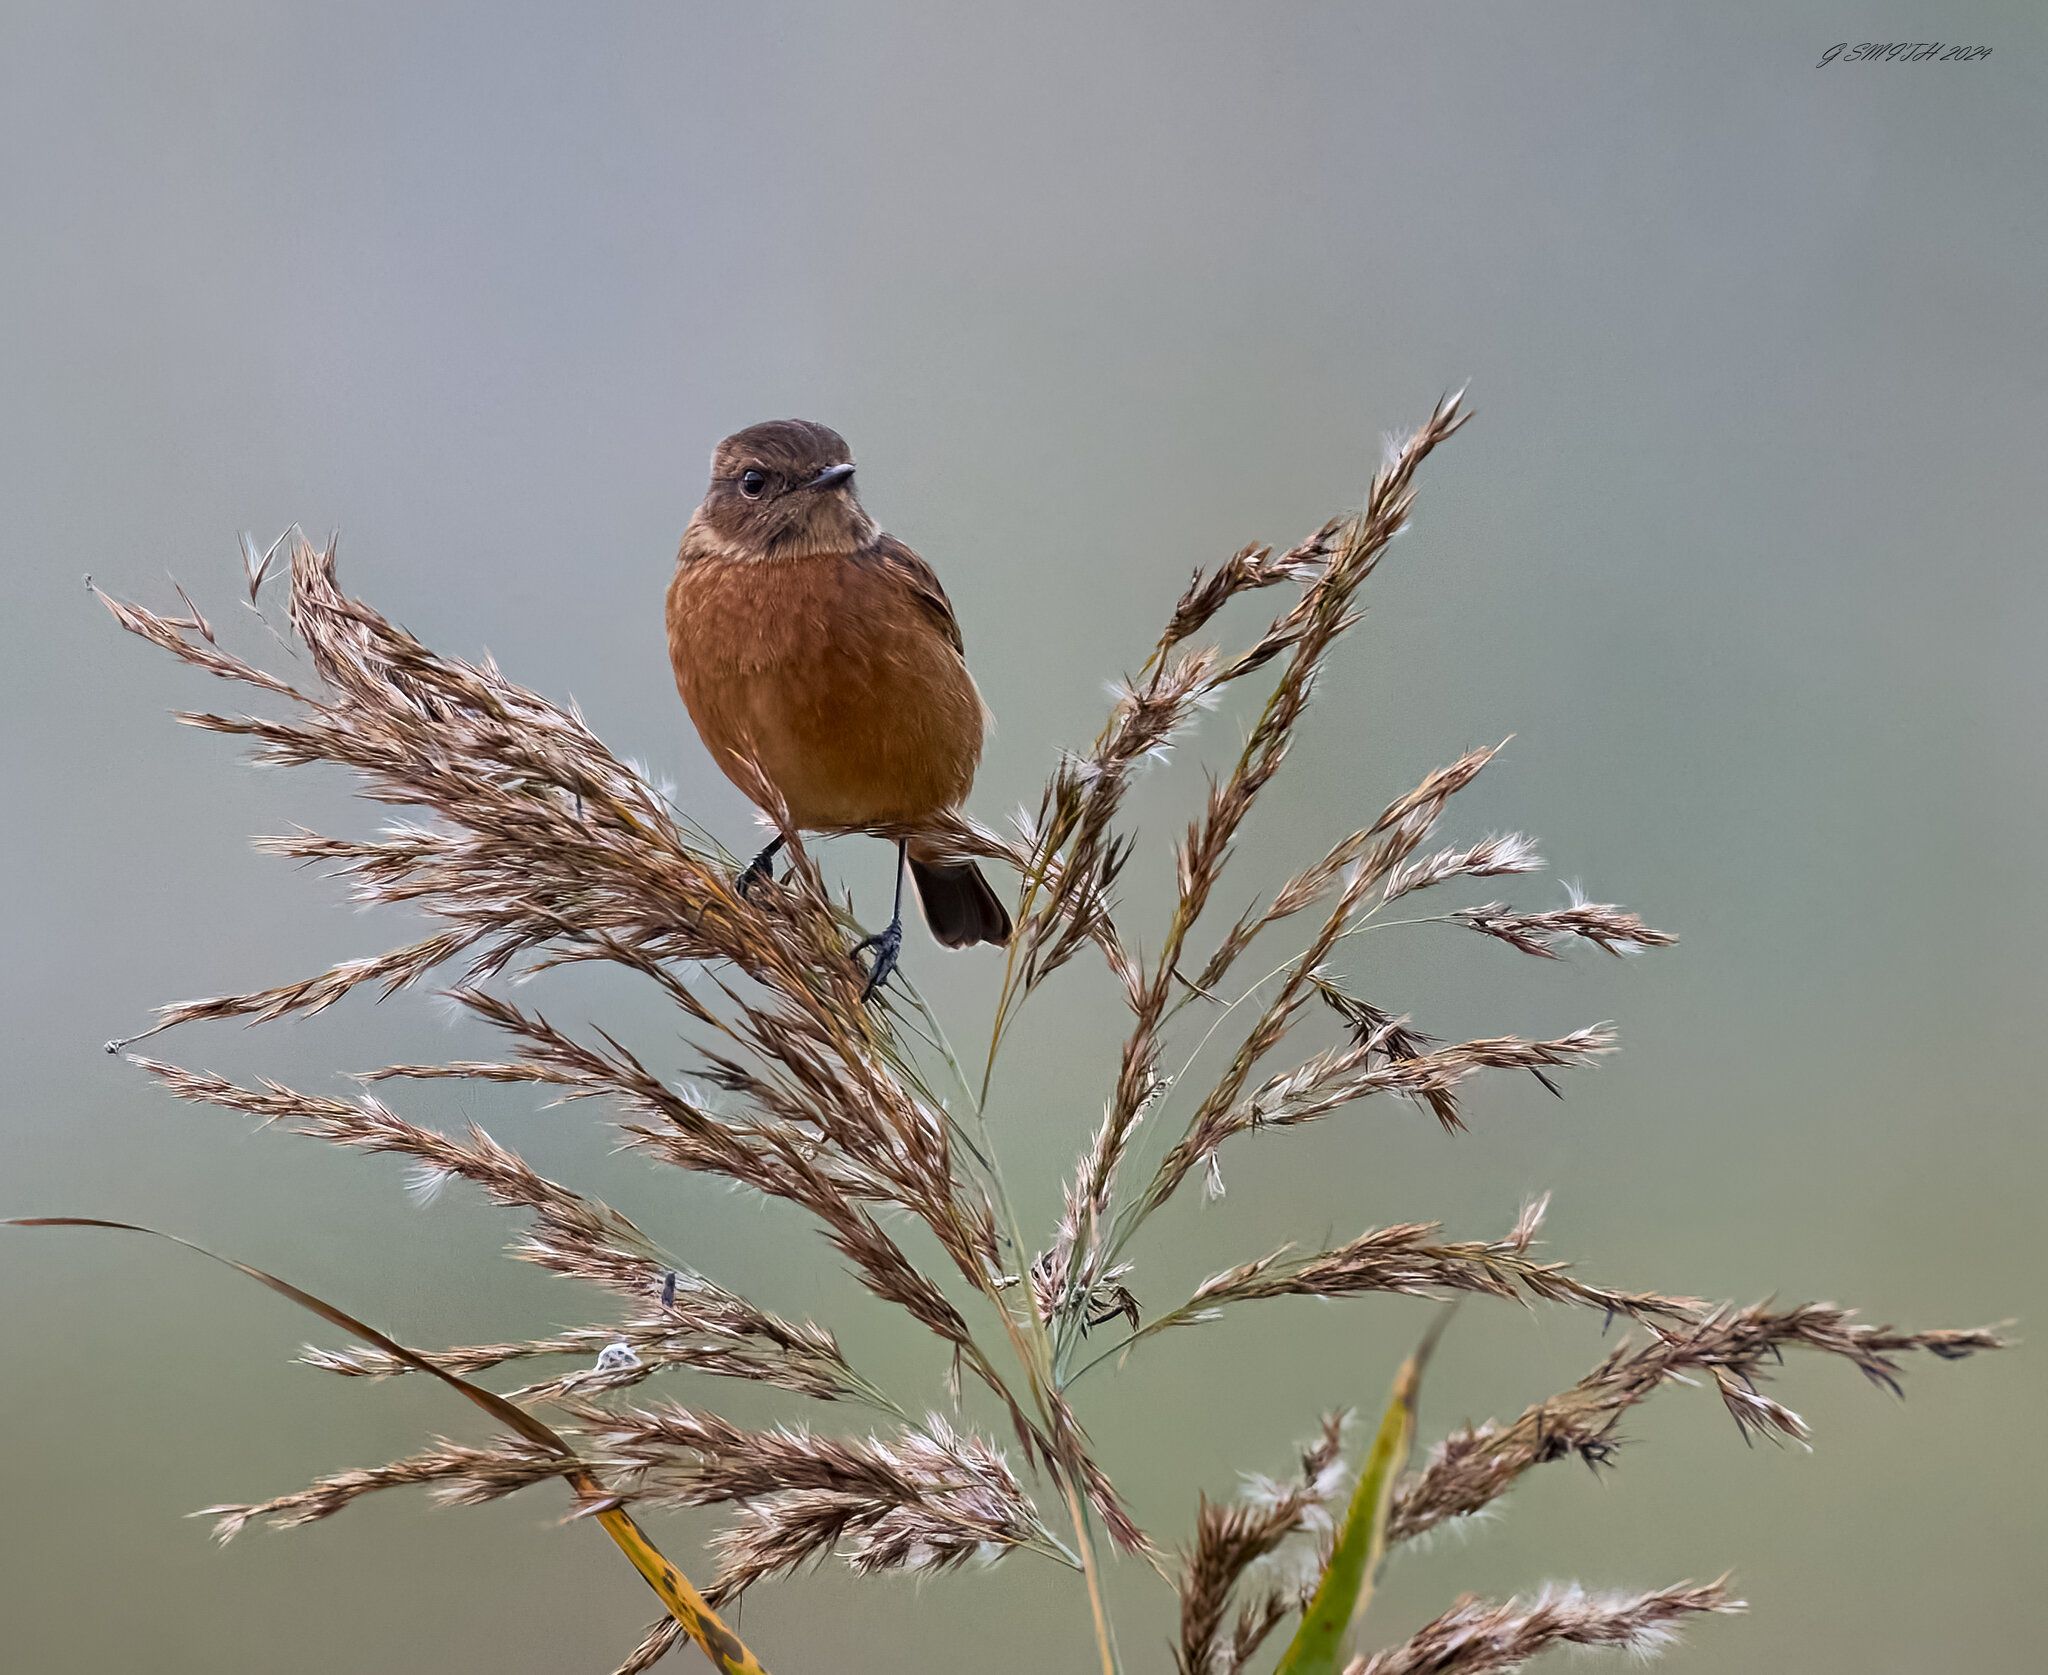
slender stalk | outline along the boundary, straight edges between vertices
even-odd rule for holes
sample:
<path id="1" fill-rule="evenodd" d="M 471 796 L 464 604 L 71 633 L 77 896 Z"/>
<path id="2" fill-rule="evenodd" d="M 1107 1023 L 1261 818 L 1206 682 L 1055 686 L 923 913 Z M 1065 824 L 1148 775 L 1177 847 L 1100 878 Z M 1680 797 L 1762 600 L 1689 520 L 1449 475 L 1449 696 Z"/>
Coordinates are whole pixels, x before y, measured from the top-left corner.
<path id="1" fill-rule="evenodd" d="M 1088 1519 L 1086 1504 L 1070 1473 L 1064 1477 L 1064 1486 L 1084 1567 L 1103 1675 L 1120 1675 L 1120 1663 L 1113 1632 L 1104 1601 L 1099 1575 L 1087 1529 Z"/>
<path id="2" fill-rule="evenodd" d="M 941 1051 L 967 1097 L 975 1132 L 973 1149 L 986 1168 L 1002 1227 L 1016 1260 L 1023 1316 L 1029 1327 L 1029 1342 L 1019 1333 L 1017 1320 L 1004 1295 L 992 1282 L 983 1288 L 997 1307 L 1048 1430 L 1057 1433 L 1048 1390 L 1055 1388 L 1053 1347 L 1036 1304 L 1028 1251 L 1014 1203 L 1007 1189 L 981 1097 L 975 1097 L 940 1024 L 921 995 L 906 983 L 907 993 L 941 1045 Z M 1119 1661 L 1102 1588 L 1099 1563 L 1090 1532 L 1085 1499 L 1080 1493 L 1079 1472 L 1073 1463 L 1062 1460 L 1058 1472 L 1074 1526 L 1075 1550 L 1086 1580 L 1104 1675 L 1119 1675 Z M 997 1043 L 991 1041 L 990 1071 Z"/>
<path id="3" fill-rule="evenodd" d="M 1037 1305 L 1019 1220 L 1003 1181 L 981 1107 L 975 1106 L 975 1115 L 989 1149 L 993 1183 L 997 1190 L 1000 1210 L 1019 1260 L 1023 1315 L 1031 1328 L 1029 1346 L 1018 1336 L 1014 1317 L 991 1287 L 991 1297 L 998 1301 L 1014 1349 L 1024 1367 L 1036 1402 L 1050 1432 L 1058 1433 L 1048 1392 L 1054 1386 L 1052 1345 Z M 1076 1462 L 1060 1460 L 1059 1474 L 1072 1518 L 1076 1550 L 1086 1578 L 1104 1675 L 1120 1675 L 1114 1638 L 1103 1595 L 1099 1563 L 1089 1529 L 1086 1503 L 1080 1492 L 1080 1472 Z"/>

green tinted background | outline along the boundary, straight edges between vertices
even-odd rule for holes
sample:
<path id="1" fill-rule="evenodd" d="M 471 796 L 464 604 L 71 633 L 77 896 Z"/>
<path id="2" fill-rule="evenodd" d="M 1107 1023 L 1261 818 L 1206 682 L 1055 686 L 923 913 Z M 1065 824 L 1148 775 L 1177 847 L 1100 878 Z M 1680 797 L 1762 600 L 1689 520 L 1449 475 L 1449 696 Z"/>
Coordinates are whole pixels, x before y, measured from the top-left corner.
<path id="1" fill-rule="evenodd" d="M 1271 1244 L 1415 1218 L 1485 1237 L 1554 1188 L 1548 1250 L 1607 1282 L 1740 1298 L 1835 1298 L 1912 1325 L 2040 1317 L 2043 624 L 2048 121 L 2036 6 L 1358 6 L 9 6 L 0 48 L 0 464 L 6 657 L 4 1209 L 143 1218 L 269 1266 L 421 1345 L 525 1335 L 593 1317 L 585 1294 L 498 1255 L 513 1226 L 460 1190 L 423 1212 L 398 1171 L 170 1101 L 97 1047 L 165 1000 L 284 981 L 406 934 L 243 841 L 294 823 L 368 831 L 338 775 L 254 773 L 164 712 L 234 697 L 119 633 L 78 582 L 172 606 L 171 571 L 239 646 L 265 644 L 237 597 L 236 531 L 341 528 L 344 581 L 444 652 L 479 654 L 586 715 L 739 849 L 754 828 L 687 730 L 657 618 L 672 552 L 719 436 L 768 415 L 817 416 L 852 439 L 868 506 L 940 567 L 998 718 L 973 807 L 997 819 L 1099 722 L 1105 679 L 1136 665 L 1188 571 L 1257 538 L 1287 543 L 1361 496 L 1386 432 L 1469 378 L 1481 418 L 1425 470 L 1417 530 L 1396 546 L 1225 891 L 1225 914 L 1464 747 L 1517 735 L 1445 829 L 1537 833 L 1551 872 L 1505 883 L 1525 906 L 1557 905 L 1566 878 L 1682 933 L 1679 949 L 1622 965 L 1588 949 L 1557 967 L 1428 927 L 1369 939 L 1347 969 L 1372 998 L 1437 1033 L 1542 1033 L 1614 1017 L 1627 1050 L 1553 1102 L 1527 1077 L 1482 1084 L 1460 1137 L 1385 1101 L 1232 1152 L 1224 1201 L 1162 1216 L 1134 1281 L 1150 1309 Z M 253 1532 L 222 1553 L 183 1514 L 478 1429 L 444 1391 L 340 1382 L 289 1363 L 314 1322 L 194 1258 L 107 1235 L 17 1233 L 0 1253 L 0 1619 L 17 1669 L 604 1671 L 654 1613 L 639 1581 L 551 1490 L 456 1514 L 395 1494 L 293 1535 Z M 1709 1392 L 1672 1389 L 1631 1419 L 1618 1471 L 1539 1470 L 1490 1527 L 1395 1559 L 1368 1640 L 1398 1639 L 1465 1590 L 1498 1595 L 1555 1577 L 1637 1588 L 1734 1569 L 1754 1615 L 1700 1627 L 1673 1669 L 1919 1670 L 2032 1662 L 2047 1498 L 2034 1351 L 1914 1369 L 1903 1407 L 1838 1365 L 1798 1358 L 1774 1388 L 1815 1423 L 1816 1449 L 1744 1447 Z M 1325 1407 L 1379 1400 L 1422 1304 L 1272 1304 L 1161 1343 L 1083 1404 L 1103 1456 L 1164 1544 L 1243 1469 L 1279 1470 Z M 943 1402 L 932 1343 L 870 1304 L 795 1217 L 614 1155 L 598 1112 L 436 1085 L 393 1095 L 411 1116 L 490 1130 L 768 1306 L 835 1324 L 858 1362 L 914 1403 Z M 1028 1559 L 922 1586 L 824 1573 L 759 1590 L 740 1626 L 776 1671 L 1079 1668 L 1090 1652 L 1079 1584 Z M 1000 1079 L 995 1121 L 1034 1218 L 1100 1111 L 1118 1039 L 1108 983 L 1082 966 L 1033 1010 Z M 486 1046 L 410 995 L 256 1032 L 193 1029 L 157 1045 L 180 1062 L 338 1092 L 340 1072 Z M 1424 1439 L 1565 1385 L 1604 1350 L 1597 1319 L 1468 1305 L 1424 1394 Z M 1154 942 L 1169 842 L 1243 717 L 1228 709 L 1137 796 L 1129 927 Z M 583 978 L 548 991 L 552 1016 L 613 1021 L 662 1065 L 683 1063 L 670 1020 L 633 989 Z M 912 938 L 910 969 L 971 1037 L 999 966 Z M 1163 1667 L 1171 1595 L 1129 1561 L 1114 1587 L 1130 1667 Z M 1830 44 L 1938 31 L 1989 60 L 1815 68 Z M 753 1423 L 803 1416 L 794 1399 L 679 1377 L 669 1391 Z M 845 842 L 828 863 L 879 906 L 882 846 Z M 700 1575 L 706 1518 L 657 1525 Z"/>

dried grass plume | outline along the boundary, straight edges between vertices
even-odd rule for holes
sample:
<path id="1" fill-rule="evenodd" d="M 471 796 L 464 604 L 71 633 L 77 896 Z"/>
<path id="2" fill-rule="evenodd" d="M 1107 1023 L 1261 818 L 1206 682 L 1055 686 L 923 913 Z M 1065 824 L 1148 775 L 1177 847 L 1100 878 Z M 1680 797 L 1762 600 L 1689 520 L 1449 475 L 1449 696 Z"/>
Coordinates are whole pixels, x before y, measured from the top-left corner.
<path id="1" fill-rule="evenodd" d="M 1118 1550 L 1174 1579 L 1181 1675 L 1242 1671 L 1312 1592 L 1328 1554 L 1346 1467 L 1340 1419 L 1328 1418 L 1286 1477 L 1221 1503 L 1187 1491 L 1196 1524 L 1184 1551 L 1149 1530 L 1085 1426 L 1085 1381 L 1158 1337 L 1279 1296 L 1449 1298 L 1596 1311 L 1628 1334 L 1573 1388 L 1441 1438 L 1392 1493 L 1385 1534 L 1398 1543 L 1495 1504 L 1532 1467 L 1566 1458 L 1611 1465 L 1625 1415 L 1671 1383 L 1704 1384 L 1745 1434 L 1804 1438 L 1801 1418 L 1769 1391 L 1789 1350 L 1847 1364 L 1890 1390 L 1914 1351 L 1950 1360 L 2001 1343 L 1994 1330 L 1892 1331 L 1828 1304 L 1746 1306 L 1605 1284 L 1536 1254 L 1541 1202 L 1495 1237 L 1453 1237 L 1423 1219 L 1281 1250 L 1228 1252 L 1189 1296 L 1162 1295 L 1143 1267 L 1145 1227 L 1191 1180 L 1220 1193 L 1230 1156 L 1307 1122 L 1351 1119 L 1364 1102 L 1412 1108 L 1462 1146 L 1475 1088 L 1500 1075 L 1556 1079 L 1615 1050 L 1615 1031 L 1597 1020 L 1551 1038 L 1437 1039 L 1407 1013 L 1388 959 L 1356 957 L 1398 901 L 1401 922 L 1462 932 L 1539 960 L 1666 949 L 1676 939 L 1609 903 L 1417 905 L 1545 866 L 1525 834 L 1437 835 L 1499 747 L 1457 752 L 1264 898 L 1217 911 L 1241 837 L 1309 715 L 1321 675 L 1415 502 L 1417 472 L 1468 418 L 1454 397 L 1394 449 L 1362 506 L 1280 553 L 1252 545 L 1192 580 L 1091 744 L 1059 757 L 1034 808 L 1007 834 L 958 816 L 922 836 L 1014 879 L 1014 935 L 983 1058 L 965 1060 L 907 981 L 866 1006 L 851 914 L 794 832 L 785 878 L 741 896 L 735 859 L 567 708 L 516 684 L 493 664 L 440 655 L 340 588 L 334 551 L 298 539 L 243 556 L 252 611 L 287 548 L 287 629 L 303 661 L 288 680 L 237 654 L 187 599 L 179 617 L 107 599 L 120 626 L 238 689 L 253 708 L 192 711 L 182 721 L 247 742 L 259 763 L 337 765 L 393 817 L 369 838 L 297 832 L 260 839 L 264 851 L 323 868 L 356 903 L 401 905 L 420 921 L 413 940 L 312 973 L 164 1007 L 149 1031 L 316 1015 L 359 989 L 387 997 L 434 980 L 495 1044 L 486 1058 L 374 1066 L 341 1099 L 130 1056 L 169 1093 L 334 1145 L 405 1158 L 422 1193 L 471 1190 L 518 1219 L 513 1254 L 585 1288 L 588 1323 L 418 1352 L 447 1373 L 523 1377 L 511 1400 L 554 1413 L 614 1506 L 721 1508 L 713 1604 L 835 1555 L 859 1573 L 935 1574 L 975 1563 L 1046 1562 L 1075 1572 L 1107 1673 L 1117 1668 L 1101 1572 Z M 596 1101 L 637 1157 L 748 1189 L 818 1236 L 834 1262 L 941 1346 L 954 1387 L 906 1393 L 856 1366 L 829 1327 L 763 1307 L 720 1280 L 717 1248 L 674 1258 L 618 1211 L 542 1174 L 480 1127 L 441 1133 L 408 1114 L 408 1087 L 443 1080 L 523 1085 L 550 1102 Z M 1029 1066 L 1002 1057 L 1016 1019 L 1044 983 L 1084 962 L 1122 1010 L 1122 1040 L 1053 1227 L 1027 1229 L 1016 1213 L 987 1113 L 1030 1103 Z M 1609 1595 L 1560 1586 L 1496 1605 L 1464 1598 L 1401 1643 L 1353 1659 L 1348 1675 L 1508 1670 L 1557 1642 L 1655 1652 L 1683 1621 L 1740 1609 L 1720 1583 Z M 452 1441 L 254 1504 L 208 1508 L 223 1540 L 255 1521 L 296 1526 L 399 1485 L 470 1505 L 561 1478 L 562 1458 L 507 1435 Z M 1132 924 L 1119 885 L 1140 854 L 1122 807 L 1138 768 L 1256 680 L 1240 748 L 1216 766 L 1172 855 L 1164 923 Z M 683 1081 L 612 1032 L 551 1017 L 509 982 L 591 962 L 624 971 L 666 1001 L 692 1058 Z M 785 1423 L 742 1428 L 709 1408 L 719 1378 L 765 1386 L 791 1409 Z M 308 1348 L 310 1365 L 361 1381 L 414 1371 L 402 1355 L 360 1348 Z M 1228 609 L 1276 592 L 1280 603 L 1236 651 L 1208 642 Z M 666 1619 L 619 1666 L 644 1670 L 680 1641 Z"/>

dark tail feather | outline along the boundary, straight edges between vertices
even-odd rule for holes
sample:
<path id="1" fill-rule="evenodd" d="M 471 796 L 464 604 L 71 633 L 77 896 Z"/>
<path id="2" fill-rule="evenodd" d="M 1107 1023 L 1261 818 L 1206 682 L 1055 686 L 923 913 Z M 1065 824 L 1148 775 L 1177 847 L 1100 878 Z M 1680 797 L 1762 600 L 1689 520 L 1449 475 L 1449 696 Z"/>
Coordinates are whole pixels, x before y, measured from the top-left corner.
<path id="1" fill-rule="evenodd" d="M 975 864 L 934 865 L 912 858 L 908 862 L 927 924 L 936 940 L 948 948 L 960 948 L 982 942 L 1006 944 L 1012 932 L 1011 918 Z"/>

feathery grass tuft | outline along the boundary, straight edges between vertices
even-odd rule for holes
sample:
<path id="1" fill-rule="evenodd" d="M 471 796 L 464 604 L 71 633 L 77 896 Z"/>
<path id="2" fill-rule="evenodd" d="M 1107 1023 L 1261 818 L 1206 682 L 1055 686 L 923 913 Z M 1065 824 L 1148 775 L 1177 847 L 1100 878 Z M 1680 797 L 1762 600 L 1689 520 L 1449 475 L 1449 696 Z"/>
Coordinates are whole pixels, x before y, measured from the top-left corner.
<path id="1" fill-rule="evenodd" d="M 1158 1565 L 1178 1589 L 1180 1675 L 1236 1675 L 1290 1619 L 1331 1669 L 1381 1550 L 1493 1505 L 1532 1467 L 1564 1458 L 1611 1465 L 1623 1415 L 1669 1382 L 1709 1382 L 1743 1432 L 1803 1438 L 1804 1422 L 1764 1388 L 1790 1348 L 1844 1361 L 1893 1391 L 1909 1351 L 1951 1360 L 2003 1342 L 1993 1329 L 1902 1332 L 1863 1325 L 1833 1304 L 1750 1308 L 1596 1284 L 1533 1254 L 1541 1202 L 1498 1239 L 1453 1239 L 1421 1221 L 1372 1230 L 1330 1248 L 1243 1255 L 1177 1302 L 1153 1294 L 1140 1266 L 1145 1224 L 1194 1178 L 1220 1193 L 1226 1152 L 1380 1096 L 1409 1104 L 1455 1135 L 1476 1082 L 1501 1071 L 1552 1079 L 1614 1050 L 1614 1030 L 1597 1022 L 1548 1040 L 1429 1036 L 1347 956 L 1389 908 L 1551 962 L 1583 942 L 1616 956 L 1673 944 L 1633 912 L 1572 894 L 1563 908 L 1478 902 L 1414 916 L 1417 897 L 1544 866 L 1523 833 L 1431 841 L 1498 747 L 1460 754 L 1220 929 L 1212 920 L 1238 840 L 1305 723 L 1326 661 L 1360 616 L 1360 596 L 1413 510 L 1419 469 L 1469 418 L 1454 396 L 1391 450 L 1362 507 L 1285 550 L 1248 546 L 1190 584 L 1090 746 L 1063 756 L 1011 835 L 954 815 L 917 834 L 939 850 L 993 861 L 1017 875 L 1013 935 L 982 1061 L 965 1063 L 907 981 L 865 1006 L 854 924 L 762 778 L 759 798 L 789 839 L 786 871 L 743 897 L 734 858 L 565 709 L 481 663 L 438 655 L 338 585 L 334 549 L 290 540 L 288 623 L 313 678 L 290 682 L 229 651 L 189 599 L 177 618 L 106 599 L 121 627 L 259 698 L 274 714 L 186 713 L 186 723 L 249 741 L 259 763 L 346 767 L 366 798 L 405 811 L 369 840 L 299 832 L 260 840 L 265 851 L 324 867 L 357 903 L 405 904 L 425 922 L 417 941 L 289 981 L 165 1006 L 145 1036 L 206 1022 L 313 1016 L 361 988 L 392 996 L 433 980 L 500 1044 L 490 1059 L 372 1068 L 349 1100 L 255 1086 L 131 1054 L 169 1093 L 345 1147 L 405 1157 L 422 1192 L 467 1187 L 525 1218 L 513 1254 L 587 1286 L 601 1319 L 517 1341 L 414 1350 L 374 1335 L 354 1349 L 307 1349 L 307 1363 L 351 1379 L 427 1373 L 451 1382 L 533 1361 L 570 1365 L 493 1401 L 515 1416 L 548 1408 L 560 1421 L 328 1477 L 259 1505 L 210 1508 L 224 1540 L 254 1520 L 301 1524 L 402 1484 L 467 1504 L 568 1477 L 670 1605 L 620 1667 L 645 1670 L 688 1635 L 729 1668 L 756 1667 L 710 1608 L 834 1553 L 861 1573 L 931 1573 L 1028 1554 L 1081 1575 L 1105 1675 L 1121 1666 L 1100 1577 L 1111 1548 Z M 1197 1501 L 1192 1546 L 1174 1563 L 1147 1531 L 1084 1427 L 1077 1384 L 1160 1335 L 1272 1297 L 1373 1295 L 1565 1305 L 1626 1319 L 1634 1333 L 1576 1385 L 1510 1419 L 1457 1429 L 1403 1477 L 1419 1370 L 1412 1368 L 1342 1530 L 1342 1423 L 1332 1415 L 1284 1484 L 1259 1482 L 1241 1503 Z M 479 1128 L 447 1135 L 405 1117 L 393 1086 L 436 1078 L 525 1085 L 552 1101 L 597 1100 L 638 1157 L 752 1189 L 812 1226 L 862 1286 L 944 1344 L 954 1375 L 987 1393 L 996 1435 L 857 1371 L 826 1326 L 782 1317 L 665 1254 L 619 1213 L 541 1175 Z M 1081 958 L 1101 958 L 1129 1019 L 1098 1123 L 1076 1161 L 1057 1225 L 1035 1232 L 1019 1221 L 987 1118 L 1009 1032 L 1043 984 Z M 1557 1641 L 1655 1651 L 1684 1619 L 1739 1609 L 1719 1583 L 1627 1596 L 1554 1589 L 1497 1606 L 1464 1599 L 1401 1645 L 1350 1661 L 1346 1675 L 1507 1670 Z M 1271 682 L 1236 757 L 1219 764 L 1172 857 L 1171 911 L 1141 935 L 1123 920 L 1118 885 L 1139 854 L 1122 814 L 1131 780 L 1238 681 Z M 593 961 L 622 969 L 665 998 L 689 1044 L 691 1083 L 669 1079 L 605 1029 L 568 1027 L 507 993 L 509 982 Z M 626 1394 L 679 1376 L 742 1379 L 868 1417 L 866 1432 L 739 1428 L 702 1405 Z M 624 1516 L 634 1506 L 729 1508 L 706 1603 Z M 1227 606 L 1278 588 L 1282 604 L 1241 650 L 1202 640 Z M 1297 920 L 1307 926 L 1270 971 L 1241 976 L 1250 949 Z M 242 558 L 253 609 L 285 542 Z"/>

